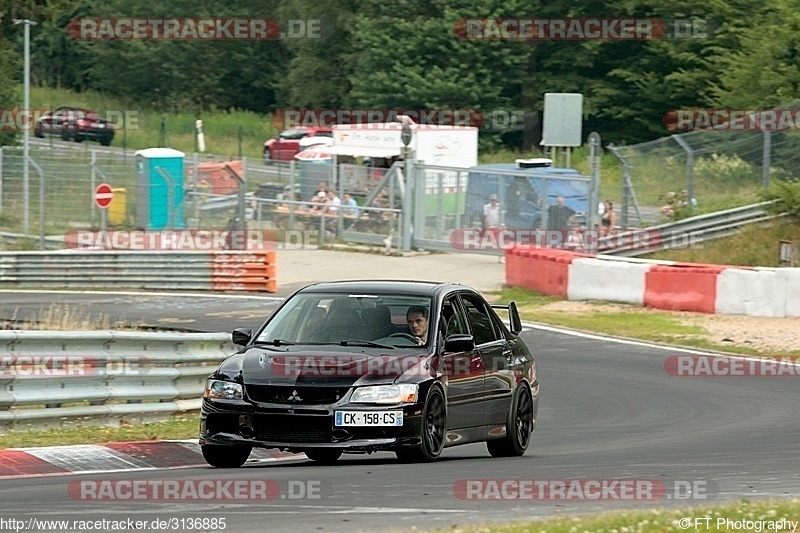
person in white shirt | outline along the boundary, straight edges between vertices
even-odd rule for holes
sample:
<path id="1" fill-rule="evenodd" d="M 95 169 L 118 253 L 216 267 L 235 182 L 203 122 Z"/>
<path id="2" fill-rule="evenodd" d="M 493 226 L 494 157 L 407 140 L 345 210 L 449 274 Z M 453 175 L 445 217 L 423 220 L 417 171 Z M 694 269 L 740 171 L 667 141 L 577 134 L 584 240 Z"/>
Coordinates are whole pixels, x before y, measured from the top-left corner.
<path id="1" fill-rule="evenodd" d="M 489 202 L 483 206 L 483 231 L 498 231 L 502 226 L 502 213 L 497 194 L 491 194 L 489 197 Z M 503 255 L 499 255 L 498 262 L 503 263 L 505 262 Z M 504 250 L 501 250 L 501 254 L 504 254 Z"/>
<path id="2" fill-rule="evenodd" d="M 497 194 L 491 194 L 489 198 L 490 202 L 483 206 L 483 216 L 484 214 L 483 225 L 484 229 L 499 228 L 501 224 L 501 212 Z"/>
<path id="3" fill-rule="evenodd" d="M 336 195 L 334 191 L 329 189 L 327 192 L 327 196 L 328 200 L 326 206 L 326 213 L 337 214 L 340 206 L 341 206 L 341 199 Z"/>

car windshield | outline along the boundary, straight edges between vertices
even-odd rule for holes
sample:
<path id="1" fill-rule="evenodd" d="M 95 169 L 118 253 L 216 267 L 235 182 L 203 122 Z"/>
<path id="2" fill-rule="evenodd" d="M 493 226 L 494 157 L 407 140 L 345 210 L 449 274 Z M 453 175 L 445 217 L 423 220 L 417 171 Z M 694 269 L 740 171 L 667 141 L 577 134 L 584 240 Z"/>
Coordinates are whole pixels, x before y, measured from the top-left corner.
<path id="1" fill-rule="evenodd" d="M 424 308 L 426 318 L 430 316 L 431 302 L 430 297 L 386 294 L 302 293 L 295 296 L 275 314 L 255 340 L 256 343 L 274 343 L 276 339 L 297 344 L 318 344 L 363 345 L 369 342 L 391 347 L 418 346 L 419 342 L 410 333 L 406 317 L 409 307 Z"/>
<path id="2" fill-rule="evenodd" d="M 279 134 L 281 139 L 288 140 L 295 140 L 300 139 L 307 136 L 309 132 L 306 130 L 285 130 Z"/>

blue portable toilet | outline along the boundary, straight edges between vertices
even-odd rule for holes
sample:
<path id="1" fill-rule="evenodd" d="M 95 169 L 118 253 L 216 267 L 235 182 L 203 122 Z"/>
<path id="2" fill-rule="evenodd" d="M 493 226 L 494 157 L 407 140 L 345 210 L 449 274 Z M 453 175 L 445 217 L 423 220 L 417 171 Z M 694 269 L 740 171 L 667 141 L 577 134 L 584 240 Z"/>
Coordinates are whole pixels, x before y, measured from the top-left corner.
<path id="1" fill-rule="evenodd" d="M 136 195 L 137 200 L 136 221 L 137 227 L 149 230 L 172 229 L 186 228 L 183 202 L 184 196 L 184 153 L 170 148 L 149 148 L 135 152 L 137 186 Z"/>

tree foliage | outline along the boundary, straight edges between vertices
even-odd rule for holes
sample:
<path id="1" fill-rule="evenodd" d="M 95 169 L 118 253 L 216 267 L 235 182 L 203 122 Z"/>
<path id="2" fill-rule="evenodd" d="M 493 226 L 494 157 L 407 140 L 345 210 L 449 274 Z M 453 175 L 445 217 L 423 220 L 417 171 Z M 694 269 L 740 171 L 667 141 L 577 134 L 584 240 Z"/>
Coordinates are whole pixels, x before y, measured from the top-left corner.
<path id="1" fill-rule="evenodd" d="M 655 0 L 577 0 L 568 6 L 553 0 L 488 0 L 478 3 L 467 0 L 334 0 L 321 4 L 315 0 L 142 0 L 132 3 L 127 0 L 47 0 L 32 2 L 5 0 L 0 5 L 0 106 L 17 102 L 23 31 L 13 25 L 12 18 L 31 18 L 40 24 L 32 29 L 32 80 L 35 85 L 99 91 L 129 102 L 171 109 L 239 108 L 263 113 L 279 108 L 378 108 L 475 110 L 485 114 L 500 110 L 526 112 L 525 132 L 485 131 L 481 139 L 527 147 L 539 144 L 537 130 L 545 92 L 579 92 L 584 94 L 584 132 L 598 130 L 606 141 L 633 143 L 669 134 L 662 119 L 672 109 L 719 106 L 765 109 L 800 97 L 800 17 L 792 0 L 681 0 L 668 4 Z M 279 19 L 320 20 L 322 31 L 318 38 L 247 41 L 80 41 L 66 32 L 69 21 L 86 17 L 96 18 L 257 17 Z M 632 40 L 533 40 L 465 39 L 458 30 L 465 19 L 496 19 L 521 17 L 690 19 L 710 22 L 708 38 Z"/>

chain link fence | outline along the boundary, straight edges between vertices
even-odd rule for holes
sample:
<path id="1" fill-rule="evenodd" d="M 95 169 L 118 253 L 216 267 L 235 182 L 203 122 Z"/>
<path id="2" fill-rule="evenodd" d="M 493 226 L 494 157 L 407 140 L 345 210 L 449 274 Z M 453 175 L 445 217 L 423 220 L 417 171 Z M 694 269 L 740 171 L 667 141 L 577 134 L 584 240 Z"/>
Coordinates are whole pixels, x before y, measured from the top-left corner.
<path id="1" fill-rule="evenodd" d="M 759 190 L 769 186 L 770 180 L 794 178 L 800 174 L 800 132 L 796 129 L 760 128 L 752 126 L 767 123 L 763 117 L 767 112 L 760 112 L 737 124 L 732 122 L 713 129 L 702 129 L 629 146 L 608 146 L 610 150 L 623 164 L 623 199 L 621 209 L 621 226 L 626 227 L 645 226 L 694 215 L 713 212 L 756 203 Z M 789 111 L 797 107 L 797 101 L 770 112 Z"/>
<path id="2" fill-rule="evenodd" d="M 574 171 L 562 169 L 517 169 L 514 165 L 480 166 L 468 169 L 396 162 L 388 169 L 367 164 L 290 161 L 234 160 L 192 153 L 183 159 L 182 189 L 174 194 L 175 206 L 168 197 L 168 229 L 236 230 L 240 229 L 269 230 L 277 241 L 302 236 L 302 244 L 318 244 L 336 241 L 409 249 L 418 248 L 433 250 L 465 249 L 465 241 L 484 237 L 484 208 L 496 194 L 499 201 L 499 223 L 508 230 L 530 232 L 554 230 L 567 232 L 566 219 L 559 225 L 556 205 L 561 197 L 578 224 L 584 224 L 588 206 L 589 179 Z M 22 150 L 14 146 L 0 149 L 0 232 L 40 239 L 26 247 L 44 249 L 45 242 L 78 230 L 149 230 L 146 217 L 137 217 L 137 208 L 143 212 L 152 208 L 140 189 L 150 181 L 137 174 L 136 154 L 112 150 L 31 146 L 28 177 L 24 176 Z M 101 209 L 95 203 L 95 190 L 102 182 L 111 186 L 114 194 L 109 208 Z M 330 189 L 343 203 L 337 208 L 323 205 L 318 188 Z M 490 252 L 499 253 L 503 250 L 490 244 Z M 471 251 L 486 251 L 485 247 L 477 246 Z"/>

